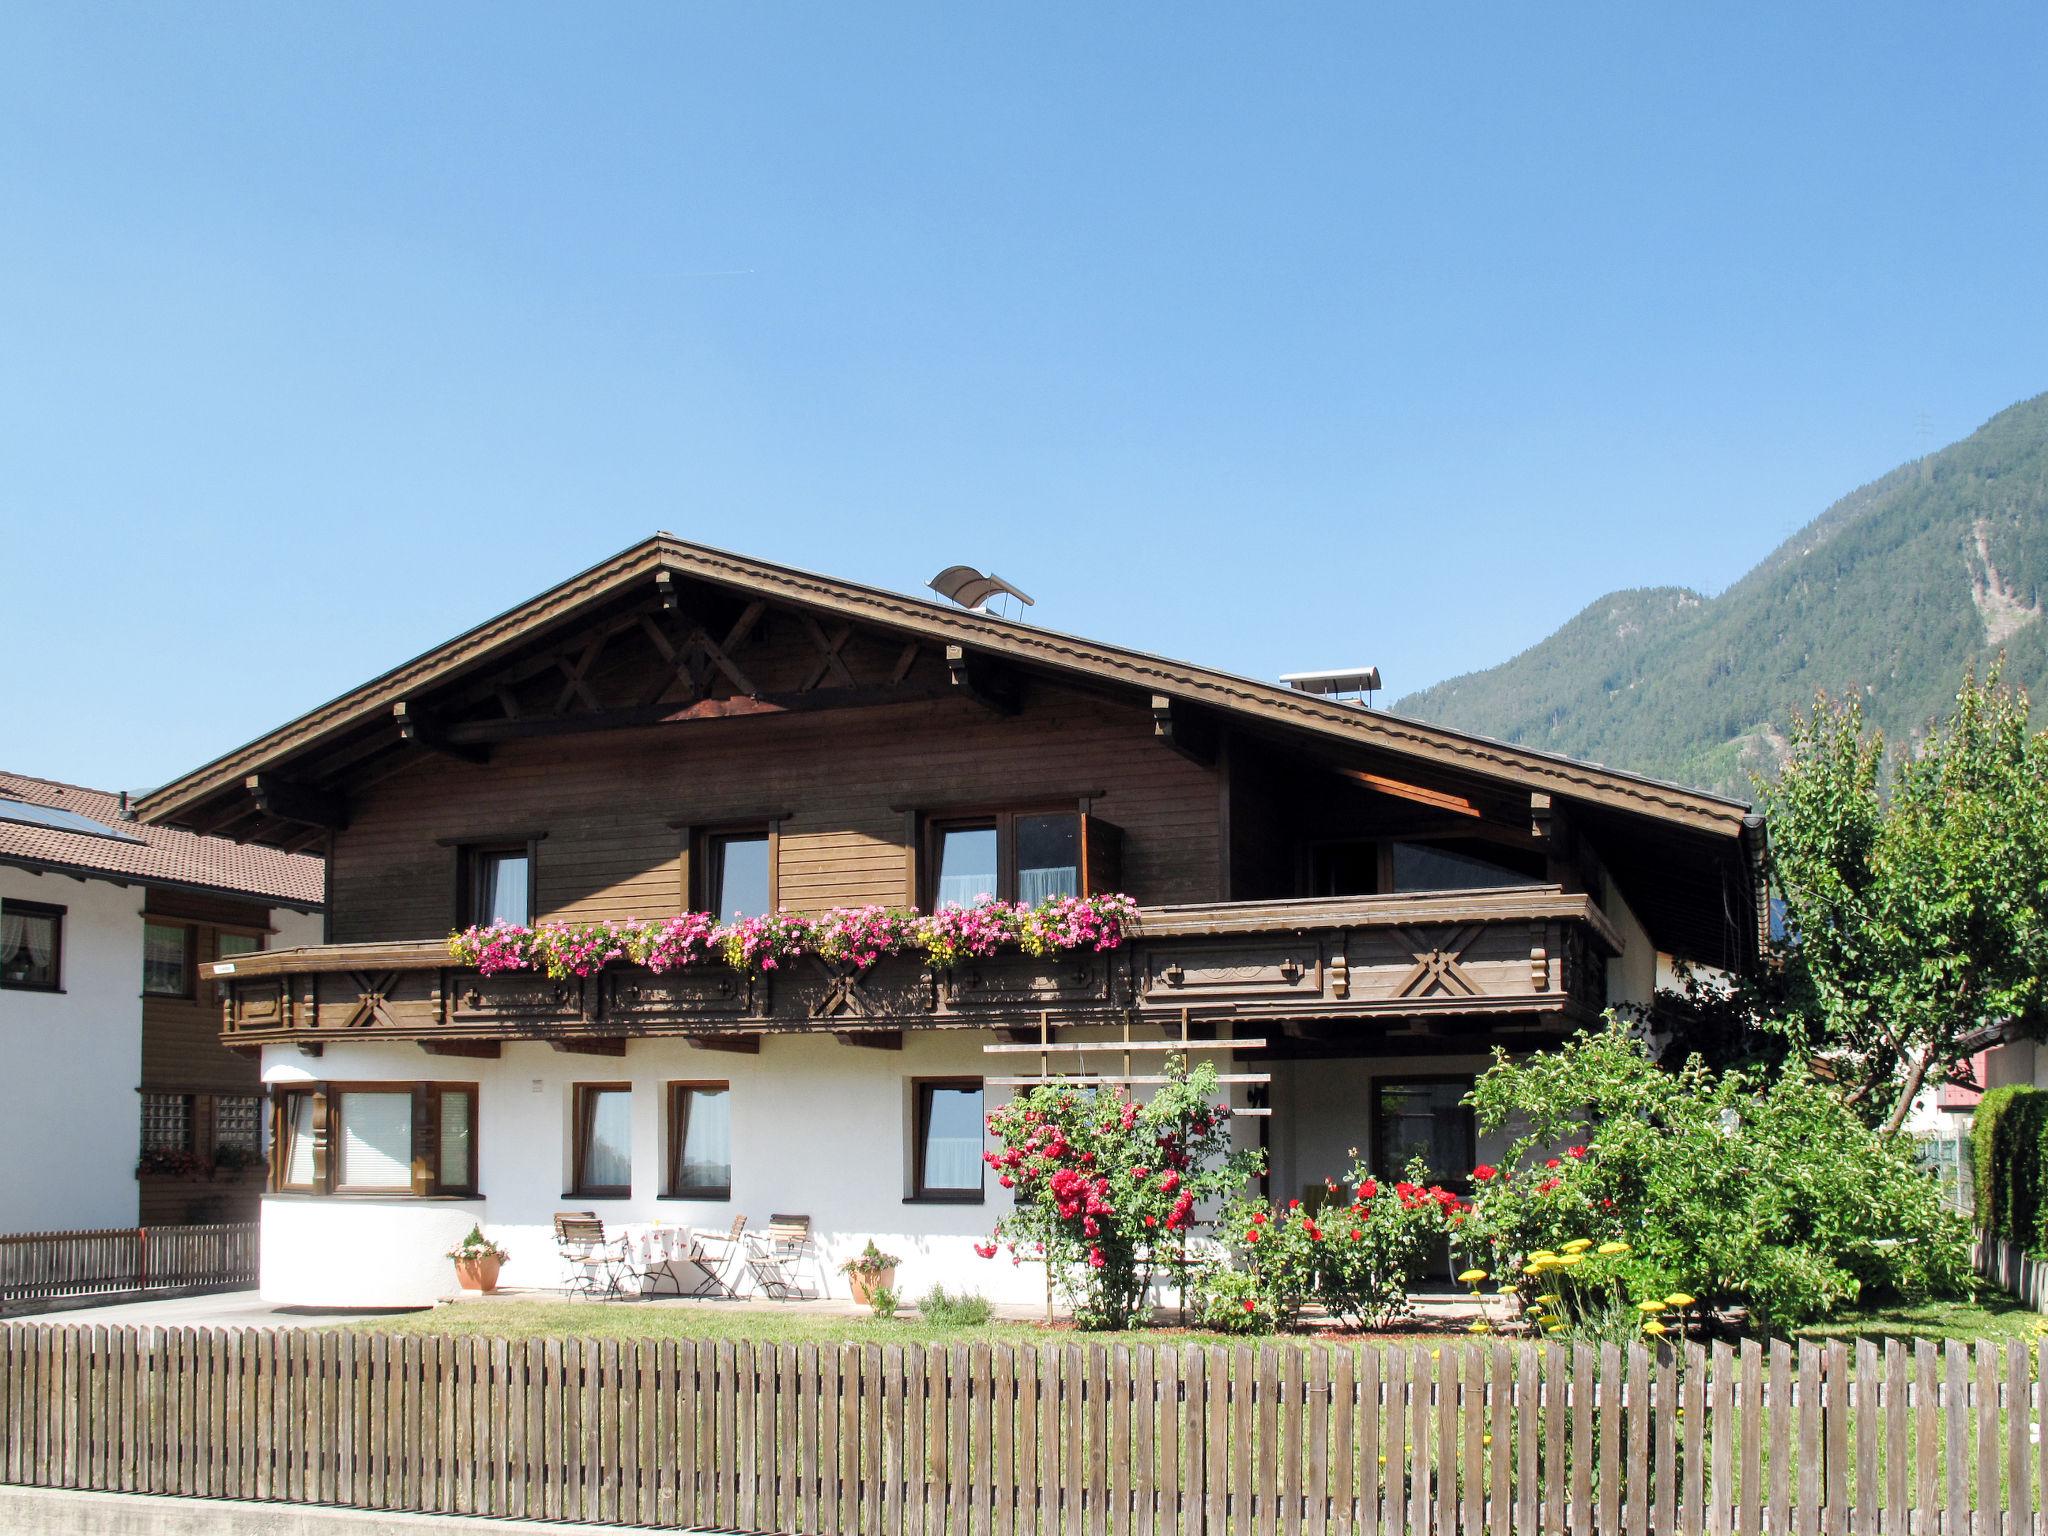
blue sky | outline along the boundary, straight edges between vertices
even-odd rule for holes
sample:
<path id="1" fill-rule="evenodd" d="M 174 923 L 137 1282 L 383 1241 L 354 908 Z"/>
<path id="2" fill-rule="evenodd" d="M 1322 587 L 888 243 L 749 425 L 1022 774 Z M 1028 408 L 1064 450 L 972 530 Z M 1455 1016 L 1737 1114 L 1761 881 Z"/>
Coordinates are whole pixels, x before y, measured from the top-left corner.
<path id="1" fill-rule="evenodd" d="M 1377 662 L 1395 694 L 1514 654 L 1610 588 L 1674 582 L 1716 591 L 1839 495 L 2048 385 L 2048 12 L 1935 5 L 1663 6 L 82 6 L 17 2 L 0 10 L 0 634 L 9 659 L 0 767 L 118 787 L 167 779 L 657 529 L 906 591 L 954 560 L 992 566 L 1039 597 L 1039 622 L 1253 673 Z"/>

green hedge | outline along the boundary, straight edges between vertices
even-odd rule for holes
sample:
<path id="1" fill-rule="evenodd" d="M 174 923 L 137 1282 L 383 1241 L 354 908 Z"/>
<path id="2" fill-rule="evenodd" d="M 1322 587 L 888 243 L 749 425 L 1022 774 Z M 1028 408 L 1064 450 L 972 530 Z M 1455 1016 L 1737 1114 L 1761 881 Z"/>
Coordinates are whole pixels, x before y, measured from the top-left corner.
<path id="1" fill-rule="evenodd" d="M 2048 1091 L 2024 1085 L 2009 1085 L 1986 1092 L 1975 1111 L 1972 1132 L 1975 1214 L 1979 1228 L 1989 1238 L 2020 1243 L 2035 1256 L 2048 1256 Z"/>

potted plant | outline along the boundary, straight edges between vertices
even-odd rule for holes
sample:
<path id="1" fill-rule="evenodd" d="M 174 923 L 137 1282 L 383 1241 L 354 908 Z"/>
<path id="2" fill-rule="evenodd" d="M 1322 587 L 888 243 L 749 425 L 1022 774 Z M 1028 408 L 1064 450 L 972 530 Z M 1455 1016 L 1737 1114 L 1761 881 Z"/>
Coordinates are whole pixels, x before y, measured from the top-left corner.
<path id="1" fill-rule="evenodd" d="M 447 1252 L 454 1263 L 458 1283 L 462 1290 L 488 1294 L 495 1290 L 501 1265 L 508 1257 L 507 1252 L 486 1238 L 478 1225 L 473 1225 L 469 1234 L 455 1247 Z"/>
<path id="2" fill-rule="evenodd" d="M 872 1303 L 877 1293 L 893 1289 L 898 1256 L 884 1254 L 870 1238 L 863 1251 L 839 1266 L 842 1273 L 846 1275 L 853 1300 L 860 1303 Z"/>

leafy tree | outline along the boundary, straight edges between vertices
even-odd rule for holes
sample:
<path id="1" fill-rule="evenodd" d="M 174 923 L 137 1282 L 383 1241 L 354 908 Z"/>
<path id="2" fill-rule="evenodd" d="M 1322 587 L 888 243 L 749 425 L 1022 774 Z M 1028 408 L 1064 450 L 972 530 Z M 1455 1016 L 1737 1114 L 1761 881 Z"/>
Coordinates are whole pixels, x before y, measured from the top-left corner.
<path id="1" fill-rule="evenodd" d="M 1763 1026 L 1783 1033 L 1795 1049 L 1817 1055 L 1841 1081 L 1849 1103 L 1870 1122 L 1896 1132 L 1923 1085 L 1946 1080 L 1964 1055 L 1964 1038 L 1981 1027 L 2010 1020 L 2037 1034 L 2048 1020 L 2048 736 L 2030 733 L 2027 697 L 2004 686 L 1995 665 L 1981 684 L 1967 674 L 1951 711 L 1917 753 L 1888 753 L 1882 733 L 1867 729 L 1860 700 L 1819 697 L 1812 713 L 1794 719 L 1790 759 L 1776 785 L 1759 785 L 1771 823 L 1773 886 L 1785 903 L 1787 937 L 1773 949 L 1776 968 L 1754 985 L 1748 1002 Z"/>

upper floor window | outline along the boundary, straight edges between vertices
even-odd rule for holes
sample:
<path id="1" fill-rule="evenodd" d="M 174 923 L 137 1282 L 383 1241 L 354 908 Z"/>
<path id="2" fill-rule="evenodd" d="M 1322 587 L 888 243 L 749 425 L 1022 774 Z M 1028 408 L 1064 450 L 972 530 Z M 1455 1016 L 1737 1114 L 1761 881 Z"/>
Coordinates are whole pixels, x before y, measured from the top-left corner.
<path id="1" fill-rule="evenodd" d="M 1443 891 L 1514 887 L 1542 883 L 1538 856 L 1531 854 L 1518 856 L 1516 850 L 1488 845 L 1474 846 L 1467 842 L 1396 842 L 1390 845 L 1392 888 L 1395 892 Z"/>
<path id="2" fill-rule="evenodd" d="M 224 931 L 219 931 L 216 936 L 216 959 L 230 959 L 236 956 L 260 951 L 263 947 L 263 939 L 261 935 Z"/>
<path id="3" fill-rule="evenodd" d="M 1058 897 L 1078 895 L 1086 889 L 1109 888 L 1105 861 L 1097 857 L 1097 883 L 1088 880 L 1087 827 L 1096 832 L 1098 843 L 1108 844 L 1112 828 L 1071 811 L 1003 812 L 985 816 L 935 819 L 930 823 L 930 884 L 926 897 L 932 907 L 977 905 L 992 900 L 1010 900 L 1032 905 Z"/>
<path id="4" fill-rule="evenodd" d="M 527 925 L 533 918 L 531 849 L 526 843 L 496 846 L 476 846 L 464 849 L 466 906 L 463 916 L 468 924 L 484 926 L 496 924 Z"/>
<path id="5" fill-rule="evenodd" d="M 194 968 L 192 960 L 194 930 L 190 925 L 150 919 L 144 923 L 143 993 L 150 996 L 188 998 L 192 996 Z"/>
<path id="6" fill-rule="evenodd" d="M 711 834 L 705 839 L 708 909 L 720 919 L 764 915 L 772 910 L 771 879 L 771 839 L 766 830 Z"/>
<path id="7" fill-rule="evenodd" d="M 29 990 L 61 991 L 61 957 L 64 908 L 10 900 L 0 903 L 0 986 Z"/>

